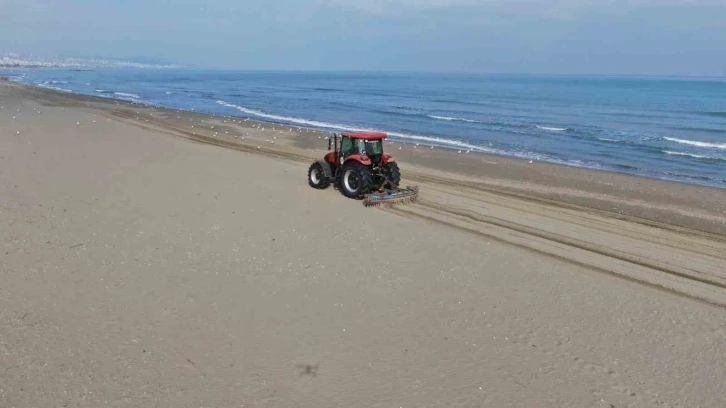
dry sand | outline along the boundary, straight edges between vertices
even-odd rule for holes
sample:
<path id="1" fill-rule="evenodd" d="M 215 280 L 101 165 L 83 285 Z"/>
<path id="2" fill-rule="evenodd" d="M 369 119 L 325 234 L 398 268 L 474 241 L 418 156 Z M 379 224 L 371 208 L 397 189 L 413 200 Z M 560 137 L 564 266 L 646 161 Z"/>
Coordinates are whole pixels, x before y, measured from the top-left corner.
<path id="1" fill-rule="evenodd" d="M 0 80 L 0 407 L 620 407 L 726 407 L 726 190 L 722 190 L 496 157 L 393 145 L 407 181 L 422 188 L 420 203 L 387 210 L 368 209 L 333 190 L 317 191 L 306 186 L 306 171 L 311 159 L 322 155 L 325 134 L 288 128 L 31 89 Z"/>

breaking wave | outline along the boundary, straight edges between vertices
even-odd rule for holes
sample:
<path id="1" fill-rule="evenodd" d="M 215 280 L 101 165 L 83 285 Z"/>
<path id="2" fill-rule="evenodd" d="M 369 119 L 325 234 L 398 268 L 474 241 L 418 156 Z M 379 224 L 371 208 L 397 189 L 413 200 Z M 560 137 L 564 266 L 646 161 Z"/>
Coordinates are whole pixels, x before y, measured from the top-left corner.
<path id="1" fill-rule="evenodd" d="M 704 148 L 726 149 L 726 143 L 714 143 L 697 141 L 667 137 L 664 137 L 664 141 L 665 140 L 677 143 Z"/>
<path id="2" fill-rule="evenodd" d="M 72 93 L 73 91 L 50 85 L 46 82 L 42 83 L 35 84 L 39 87 L 52 90 L 68 93 Z"/>
<path id="3" fill-rule="evenodd" d="M 219 100 L 217 104 L 227 107 L 236 109 L 241 112 L 258 117 L 281 122 L 292 123 L 299 125 L 335 130 L 362 131 L 381 131 L 378 129 L 364 128 L 342 124 L 338 124 L 306 119 L 270 114 L 257 110 Z M 429 143 L 445 147 L 452 147 L 482 152 L 496 153 L 496 151 L 491 149 L 460 141 L 430 136 L 415 135 L 397 132 L 385 132 L 389 135 L 400 139 L 404 139 Z M 504 152 L 499 153 L 504 154 Z"/>
<path id="4" fill-rule="evenodd" d="M 129 93 L 119 92 L 114 92 L 113 94 L 118 96 L 123 97 L 135 99 L 139 99 L 142 98 L 138 95 Z"/>
<path id="5" fill-rule="evenodd" d="M 451 117 L 440 116 L 432 115 L 425 115 L 428 117 L 432 119 L 438 120 L 449 121 L 459 122 L 474 123 L 483 123 L 483 122 L 475 120 L 463 118 Z"/>
<path id="6" fill-rule="evenodd" d="M 663 153 L 670 155 L 689 157 L 697 159 L 706 160 L 720 161 L 724 161 L 725 159 L 718 157 L 709 156 L 705 155 L 701 155 L 684 152 L 672 151 L 666 150 L 662 150 Z"/>
<path id="7" fill-rule="evenodd" d="M 555 132 L 565 132 L 570 131 L 572 130 L 568 128 L 552 127 L 551 127 L 536 125 L 537 128 L 541 130 L 543 130 Z"/>

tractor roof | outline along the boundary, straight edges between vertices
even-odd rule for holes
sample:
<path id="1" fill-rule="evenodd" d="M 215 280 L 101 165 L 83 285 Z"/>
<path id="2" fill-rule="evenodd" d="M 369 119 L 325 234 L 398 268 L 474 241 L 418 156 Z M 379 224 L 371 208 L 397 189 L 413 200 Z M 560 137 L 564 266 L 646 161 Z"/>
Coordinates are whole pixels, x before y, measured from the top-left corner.
<path id="1" fill-rule="evenodd" d="M 387 138 L 387 134 L 380 132 L 345 132 L 341 135 L 354 139 L 375 140 L 381 140 Z"/>

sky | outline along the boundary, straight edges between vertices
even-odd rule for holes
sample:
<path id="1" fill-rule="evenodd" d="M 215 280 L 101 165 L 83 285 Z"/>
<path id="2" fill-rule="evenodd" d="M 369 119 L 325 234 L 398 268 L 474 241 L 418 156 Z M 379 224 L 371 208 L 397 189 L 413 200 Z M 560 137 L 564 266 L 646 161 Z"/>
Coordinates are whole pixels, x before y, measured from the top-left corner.
<path id="1" fill-rule="evenodd" d="M 271 70 L 326 70 L 594 74 L 726 76 L 726 0 L 315 0 L 0 0 L 0 53 L 10 52 L 28 55 L 136 59 L 175 63 L 202 68 Z"/>

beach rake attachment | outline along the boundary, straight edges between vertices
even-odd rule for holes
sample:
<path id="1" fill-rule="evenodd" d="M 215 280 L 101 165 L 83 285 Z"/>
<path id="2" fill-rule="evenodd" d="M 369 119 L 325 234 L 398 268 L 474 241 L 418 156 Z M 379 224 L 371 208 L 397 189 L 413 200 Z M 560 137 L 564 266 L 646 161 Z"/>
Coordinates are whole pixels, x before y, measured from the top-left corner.
<path id="1" fill-rule="evenodd" d="M 383 188 L 377 192 L 374 193 L 366 194 L 363 199 L 363 203 L 365 207 L 392 206 L 398 204 L 405 204 L 414 202 L 418 197 L 418 186 L 409 187 L 409 186 L 405 188 L 392 187 L 394 188 Z"/>

